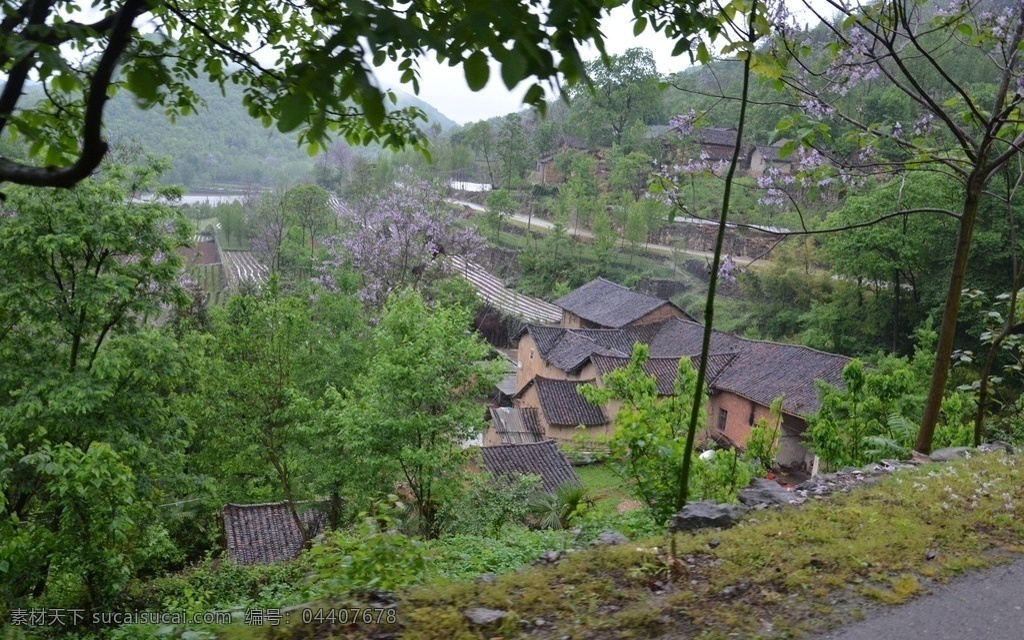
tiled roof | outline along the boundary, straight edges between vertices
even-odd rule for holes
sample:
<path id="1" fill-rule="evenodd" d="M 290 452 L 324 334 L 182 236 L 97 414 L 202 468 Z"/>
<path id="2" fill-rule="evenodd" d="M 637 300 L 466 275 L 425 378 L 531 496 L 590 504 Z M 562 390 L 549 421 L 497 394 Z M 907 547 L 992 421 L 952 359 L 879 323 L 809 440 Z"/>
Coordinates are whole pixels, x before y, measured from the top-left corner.
<path id="1" fill-rule="evenodd" d="M 767 406 L 777 397 L 783 396 L 783 410 L 791 415 L 804 416 L 817 412 L 820 405 L 814 381 L 819 379 L 836 386 L 842 386 L 841 371 L 851 360 L 843 356 L 823 352 L 797 345 L 751 340 L 715 331 L 712 335 L 710 354 L 734 353 L 735 358 L 712 383 L 713 388 L 732 392 Z M 700 353 L 703 334 L 703 325 L 676 318 L 665 321 L 650 345 L 651 358 L 693 356 Z"/>
<path id="2" fill-rule="evenodd" d="M 735 147 L 737 132 L 735 129 L 723 128 L 702 128 L 694 130 L 694 135 L 701 144 L 708 145 Z"/>
<path id="3" fill-rule="evenodd" d="M 574 372 L 583 367 L 593 354 L 607 355 L 625 355 L 622 351 L 604 347 L 588 337 L 571 330 L 567 330 L 558 343 L 545 357 L 548 363 L 566 372 Z"/>
<path id="4" fill-rule="evenodd" d="M 680 358 L 649 358 L 642 368 L 644 372 L 655 377 L 659 395 L 672 395 L 674 391 L 674 386 Z M 737 354 L 717 354 L 709 356 L 708 368 L 706 374 L 706 383 L 709 387 L 713 387 L 717 379 L 735 358 Z M 599 356 L 593 358 L 598 373 L 602 376 L 611 371 L 629 365 L 630 358 Z M 696 358 L 692 358 L 691 364 L 696 367 Z"/>
<path id="5" fill-rule="evenodd" d="M 815 413 L 821 407 L 814 381 L 821 380 L 842 388 L 841 370 L 851 361 L 847 357 L 823 352 L 802 346 L 751 340 L 743 340 L 743 347 L 739 350 L 735 361 L 724 371 L 715 384 L 717 388 L 730 391 L 766 406 L 779 397 L 783 397 L 783 410 L 791 415 L 803 416 Z"/>
<path id="6" fill-rule="evenodd" d="M 502 407 L 490 409 L 492 420 L 501 444 L 519 444 L 540 442 L 544 436 L 543 429 L 539 421 L 536 408 L 515 408 Z"/>
<path id="7" fill-rule="evenodd" d="M 602 408 L 587 401 L 577 391 L 581 385 L 593 382 L 592 380 L 582 381 L 558 380 L 535 376 L 518 392 L 517 397 L 521 396 L 530 386 L 536 386 L 540 407 L 548 424 L 560 426 L 598 426 L 610 423 Z"/>
<path id="8" fill-rule="evenodd" d="M 760 153 L 763 159 L 768 162 L 787 162 L 790 160 L 781 158 L 781 148 L 774 146 L 757 146 L 756 151 Z"/>
<path id="9" fill-rule="evenodd" d="M 657 333 L 661 324 L 655 323 L 647 325 L 637 325 L 625 327 L 621 329 L 569 329 L 530 325 L 525 328 L 525 332 L 529 332 L 544 360 L 550 364 L 566 372 L 575 372 L 587 363 L 591 355 L 597 354 L 611 356 L 629 356 L 635 342 L 648 343 Z"/>
<path id="10" fill-rule="evenodd" d="M 571 329 L 570 331 L 586 337 L 606 348 L 618 351 L 627 355 L 631 354 L 635 343 L 649 344 L 659 331 L 662 323 L 653 323 L 649 324 L 624 326 L 620 329 Z"/>
<path id="11" fill-rule="evenodd" d="M 523 332 L 528 332 L 533 339 L 541 355 L 546 358 L 551 349 L 555 347 L 562 338 L 567 330 L 563 328 L 534 325 L 531 324 L 526 326 Z"/>
<path id="12" fill-rule="evenodd" d="M 222 510 L 221 514 L 225 536 L 228 556 L 240 564 L 272 563 L 296 558 L 302 550 L 302 538 L 286 502 L 244 505 L 228 504 Z M 304 509 L 299 505 L 299 516 L 311 537 L 319 534 L 327 523 L 326 514 L 316 509 Z"/>
<path id="13" fill-rule="evenodd" d="M 692 356 L 701 352 L 704 328 L 702 324 L 678 318 L 671 318 L 663 323 L 655 337 L 651 340 L 649 351 L 651 357 L 673 357 Z M 714 331 L 712 335 L 710 353 L 728 353 L 737 352 L 741 347 L 743 339 L 732 335 Z"/>
<path id="14" fill-rule="evenodd" d="M 597 278 L 555 301 L 554 304 L 569 312 L 574 314 L 585 320 L 604 327 L 619 328 L 629 324 L 664 305 L 672 305 L 668 301 L 638 293 L 602 278 Z"/>
<path id="15" fill-rule="evenodd" d="M 568 483 L 579 484 L 579 479 L 573 470 L 568 460 L 552 440 L 527 444 L 509 444 L 481 448 L 484 464 L 494 476 L 504 476 L 518 474 L 528 474 L 541 476 L 542 481 L 542 489 L 549 492 L 554 491 L 564 484 Z"/>

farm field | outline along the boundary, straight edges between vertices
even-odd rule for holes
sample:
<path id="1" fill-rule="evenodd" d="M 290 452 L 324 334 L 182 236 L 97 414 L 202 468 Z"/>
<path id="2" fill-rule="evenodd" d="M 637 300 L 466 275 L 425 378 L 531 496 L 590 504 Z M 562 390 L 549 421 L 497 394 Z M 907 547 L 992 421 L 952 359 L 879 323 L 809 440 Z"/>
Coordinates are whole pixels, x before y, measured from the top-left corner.
<path id="1" fill-rule="evenodd" d="M 243 282 L 265 283 L 268 279 L 269 271 L 268 267 L 260 262 L 252 252 L 224 250 L 223 254 L 225 274 L 230 287 L 234 288 Z"/>

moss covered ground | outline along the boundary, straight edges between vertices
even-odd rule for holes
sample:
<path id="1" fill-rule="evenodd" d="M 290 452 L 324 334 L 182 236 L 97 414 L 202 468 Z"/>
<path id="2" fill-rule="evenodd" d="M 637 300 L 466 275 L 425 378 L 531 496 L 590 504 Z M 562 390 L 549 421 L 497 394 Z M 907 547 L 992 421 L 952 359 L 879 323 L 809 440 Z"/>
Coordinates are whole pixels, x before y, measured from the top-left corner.
<path id="1" fill-rule="evenodd" d="M 214 631 L 222 638 L 407 638 L 411 639 L 528 638 L 772 638 L 797 637 L 862 616 L 874 606 L 901 603 L 965 571 L 1008 559 L 1024 550 L 1024 460 L 996 453 L 952 463 L 899 471 L 873 485 L 796 507 L 753 512 L 735 529 L 678 535 L 676 558 L 667 556 L 668 538 L 663 536 L 611 547 L 590 548 L 569 553 L 554 565 L 534 566 L 486 581 L 436 582 L 384 597 L 342 597 L 311 603 L 290 613 L 288 624 L 258 627 L 237 624 Z M 302 611 L 331 611 L 386 604 L 393 607 L 393 623 L 386 619 L 341 623 L 340 618 L 313 620 Z M 463 612 L 476 606 L 507 612 L 501 620 L 485 626 L 472 625 Z"/>

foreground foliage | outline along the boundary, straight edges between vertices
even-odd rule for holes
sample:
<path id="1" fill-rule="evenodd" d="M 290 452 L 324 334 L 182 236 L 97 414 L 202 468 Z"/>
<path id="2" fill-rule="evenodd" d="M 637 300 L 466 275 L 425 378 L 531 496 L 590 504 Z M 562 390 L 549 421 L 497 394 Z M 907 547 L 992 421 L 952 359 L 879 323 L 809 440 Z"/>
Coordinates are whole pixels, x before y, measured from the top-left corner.
<path id="1" fill-rule="evenodd" d="M 927 586 L 1024 550 L 1019 541 L 1024 533 L 1024 467 L 1019 458 L 1000 454 L 898 472 L 874 486 L 826 500 L 776 512 L 762 512 L 732 530 L 699 534 L 679 539 L 681 562 L 669 564 L 663 552 L 664 538 L 573 553 L 552 567 L 540 567 L 499 577 L 494 582 L 432 583 L 398 595 L 396 624 L 358 624 L 334 628 L 347 637 L 464 638 L 540 636 L 619 637 L 681 634 L 687 637 L 718 638 L 733 634 L 775 638 L 813 631 L 848 620 L 871 602 L 899 603 L 923 591 Z M 218 635 L 235 638 L 289 638 L 328 630 L 329 626 L 293 624 L 281 627 L 223 629 Z M 473 627 L 461 612 L 475 606 L 506 610 L 509 615 L 494 627 Z M 357 606 L 357 600 L 329 599 L 311 606 Z"/>

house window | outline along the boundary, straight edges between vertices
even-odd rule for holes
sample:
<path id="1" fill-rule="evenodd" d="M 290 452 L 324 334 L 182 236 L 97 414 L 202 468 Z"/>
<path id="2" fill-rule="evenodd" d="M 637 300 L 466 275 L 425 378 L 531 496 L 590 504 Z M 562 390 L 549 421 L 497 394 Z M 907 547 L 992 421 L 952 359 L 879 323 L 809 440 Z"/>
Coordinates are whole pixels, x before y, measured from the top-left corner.
<path id="1" fill-rule="evenodd" d="M 726 429 L 727 419 L 728 414 L 725 409 L 720 408 L 718 414 L 718 430 L 723 433 Z"/>
<path id="2" fill-rule="evenodd" d="M 755 423 L 755 404 L 751 403 L 750 407 L 749 424 L 752 425 Z"/>
<path id="3" fill-rule="evenodd" d="M 530 351 L 530 360 L 533 361 L 534 357 L 534 351 L 532 348 Z"/>

